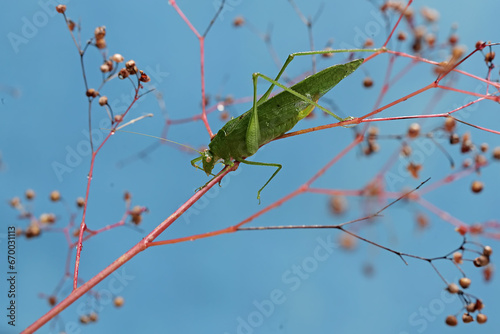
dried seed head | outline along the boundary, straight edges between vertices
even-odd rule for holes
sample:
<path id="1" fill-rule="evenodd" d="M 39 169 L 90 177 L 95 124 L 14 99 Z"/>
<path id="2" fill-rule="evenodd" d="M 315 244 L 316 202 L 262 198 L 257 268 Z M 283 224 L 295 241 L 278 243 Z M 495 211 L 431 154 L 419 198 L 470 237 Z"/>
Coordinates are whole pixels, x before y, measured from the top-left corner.
<path id="1" fill-rule="evenodd" d="M 464 236 L 468 231 L 468 229 L 466 225 L 461 225 L 455 229 L 460 235 Z"/>
<path id="2" fill-rule="evenodd" d="M 432 22 L 436 22 L 439 18 L 439 12 L 436 10 L 431 8 L 425 7 L 424 6 L 421 10 L 421 14 L 427 22 L 432 23 Z"/>
<path id="3" fill-rule="evenodd" d="M 40 228 L 37 223 L 33 223 L 29 225 L 25 232 L 26 239 L 27 238 L 31 238 L 39 236 L 41 232 Z"/>
<path id="4" fill-rule="evenodd" d="M 91 322 L 96 322 L 98 320 L 98 316 L 96 312 L 92 312 L 89 314 L 89 318 Z"/>
<path id="5" fill-rule="evenodd" d="M 466 307 L 467 312 L 472 313 L 476 311 L 476 304 L 474 303 L 469 303 Z"/>
<path id="6" fill-rule="evenodd" d="M 483 183 L 480 181 L 474 181 L 471 186 L 471 189 L 473 193 L 480 193 L 483 189 Z"/>
<path id="7" fill-rule="evenodd" d="M 100 106 L 103 106 L 108 104 L 108 98 L 106 96 L 102 96 L 98 99 L 100 100 L 98 101 Z"/>
<path id="8" fill-rule="evenodd" d="M 106 42 L 104 38 L 100 39 L 97 39 L 95 43 L 95 46 L 99 49 L 105 49 L 107 45 L 106 46 Z"/>
<path id="9" fill-rule="evenodd" d="M 90 319 L 88 315 L 81 315 L 79 319 L 79 320 L 82 324 L 86 324 L 90 322 Z"/>
<path id="10" fill-rule="evenodd" d="M 61 198 L 60 192 L 56 190 L 55 190 L 50 193 L 50 200 L 54 202 L 59 201 Z"/>
<path id="11" fill-rule="evenodd" d="M 364 45 L 365 48 L 373 47 L 374 46 L 374 42 L 373 39 L 369 38 L 365 40 Z"/>
<path id="12" fill-rule="evenodd" d="M 92 97 L 94 98 L 98 96 L 99 94 L 99 92 L 92 88 L 89 88 L 86 92 L 86 96 L 88 97 Z"/>
<path id="13" fill-rule="evenodd" d="M 445 119 L 444 126 L 445 131 L 449 132 L 453 132 L 456 126 L 456 122 L 454 118 L 450 117 L 446 117 Z"/>
<path id="14" fill-rule="evenodd" d="M 476 168 L 484 166 L 487 164 L 487 159 L 484 155 L 480 154 L 478 154 L 475 156 L 475 160 Z"/>
<path id="15" fill-rule="evenodd" d="M 455 45 L 458 42 L 459 38 L 457 34 L 452 34 L 449 38 L 448 40 L 451 45 Z"/>
<path id="16" fill-rule="evenodd" d="M 479 324 L 483 324 L 487 322 L 487 316 L 483 314 L 479 314 L 476 316 L 476 320 Z"/>
<path id="17" fill-rule="evenodd" d="M 454 283 L 450 283 L 447 288 L 448 292 L 450 292 L 452 294 L 458 293 L 460 290 L 460 288 Z"/>
<path id="18" fill-rule="evenodd" d="M 57 302 L 57 300 L 55 296 L 49 296 L 48 301 L 48 302 L 50 306 L 54 306 Z"/>
<path id="19" fill-rule="evenodd" d="M 128 61 L 127 61 L 125 65 L 127 70 L 128 70 L 130 74 L 134 74 L 136 73 L 131 73 L 131 71 L 137 70 L 136 64 L 134 60 L 130 60 Z"/>
<path id="20" fill-rule="evenodd" d="M 465 289 L 469 287 L 471 283 L 471 281 L 469 278 L 465 277 L 464 277 L 459 280 L 459 282 L 460 286 Z"/>
<path id="21" fill-rule="evenodd" d="M 32 200 L 35 196 L 36 195 L 34 190 L 30 189 L 28 189 L 27 191 L 26 189 L 25 196 L 27 200 Z"/>
<path id="22" fill-rule="evenodd" d="M 140 76 L 139 81 L 144 82 L 148 82 L 150 81 L 150 77 L 144 72 L 142 70 L 138 71 L 140 72 Z"/>
<path id="23" fill-rule="evenodd" d="M 126 68 L 122 68 L 122 70 L 121 68 L 118 74 L 118 78 L 120 79 L 124 79 L 128 77 L 129 75 L 129 73 Z"/>
<path id="24" fill-rule="evenodd" d="M 131 196 L 130 192 L 126 191 L 125 190 L 124 197 L 124 201 L 129 201 L 131 200 Z"/>
<path id="25" fill-rule="evenodd" d="M 420 212 L 417 216 L 417 224 L 420 229 L 424 229 L 428 227 L 429 223 L 429 220 L 427 216 L 421 213 Z"/>
<path id="26" fill-rule="evenodd" d="M 479 257 L 475 258 L 473 262 L 476 267 L 481 267 L 485 266 L 489 264 L 489 259 L 488 257 L 484 255 L 480 255 Z"/>
<path id="27" fill-rule="evenodd" d="M 465 168 L 465 169 L 470 167 L 472 164 L 472 160 L 469 158 L 468 158 L 464 160 L 462 164 L 463 168 Z"/>
<path id="28" fill-rule="evenodd" d="M 419 136 L 420 132 L 420 125 L 417 123 L 413 123 L 409 126 L 408 130 L 408 134 L 407 132 L 409 138 L 414 138 L 418 136 Z"/>
<path id="29" fill-rule="evenodd" d="M 74 31 L 76 25 L 74 21 L 70 20 L 67 21 L 68 28 L 70 31 Z"/>
<path id="30" fill-rule="evenodd" d="M 225 111 L 222 111 L 219 115 L 220 119 L 223 121 L 227 121 L 229 118 L 229 114 L 228 112 L 224 110 Z"/>
<path id="31" fill-rule="evenodd" d="M 111 68 L 107 65 L 109 64 L 104 63 L 106 64 L 102 64 L 100 67 L 100 69 L 102 73 L 106 73 L 111 71 Z"/>
<path id="32" fill-rule="evenodd" d="M 475 305 L 475 310 L 479 310 L 479 311 L 483 309 L 484 307 L 484 305 L 480 299 L 477 299 Z"/>
<path id="33" fill-rule="evenodd" d="M 484 49 L 486 43 L 480 40 L 476 42 L 475 47 L 477 50 L 481 50 Z"/>
<path id="34" fill-rule="evenodd" d="M 464 313 L 462 317 L 462 321 L 465 323 L 469 323 L 474 321 L 474 319 L 470 314 L 466 313 Z"/>
<path id="35" fill-rule="evenodd" d="M 241 16 L 237 16 L 233 21 L 233 26 L 236 27 L 240 27 L 240 26 L 244 25 L 245 21 L 245 19 Z"/>
<path id="36" fill-rule="evenodd" d="M 401 31 L 399 33 L 398 31 L 397 39 L 400 41 L 405 41 L 407 37 L 406 33 Z"/>
<path id="37" fill-rule="evenodd" d="M 429 33 L 427 35 L 426 33 L 425 40 L 426 42 L 431 48 L 435 46 L 436 38 L 435 34 Z"/>
<path id="38" fill-rule="evenodd" d="M 453 261 L 457 264 L 462 264 L 463 262 L 463 254 L 460 252 L 455 252 L 453 255 Z"/>
<path id="39" fill-rule="evenodd" d="M 117 63 L 120 63 L 124 61 L 124 57 L 120 54 L 115 54 L 110 57 L 111 60 Z"/>
<path id="40" fill-rule="evenodd" d="M 492 266 L 488 266 L 484 268 L 483 273 L 483 277 L 486 282 L 492 281 L 491 280 L 493 274 L 493 270 Z"/>
<path id="41" fill-rule="evenodd" d="M 493 158 L 497 160 L 500 160 L 500 146 L 493 148 L 492 154 Z"/>
<path id="42" fill-rule="evenodd" d="M 452 49 L 452 61 L 454 64 L 457 60 L 463 56 L 466 50 L 465 47 L 461 46 L 454 46 Z"/>
<path id="43" fill-rule="evenodd" d="M 330 200 L 330 208 L 333 214 L 337 215 L 341 215 L 342 214 L 346 211 L 347 207 L 347 202 L 344 196 L 332 196 Z"/>
<path id="44" fill-rule="evenodd" d="M 483 251 L 483 255 L 487 256 L 487 257 L 491 256 L 492 252 L 492 247 L 488 246 L 484 246 Z"/>
<path id="45" fill-rule="evenodd" d="M 106 27 L 104 26 L 99 26 L 101 27 L 97 27 L 94 32 L 94 37 L 95 35 L 96 40 L 99 40 L 104 38 L 106 34 Z"/>
<path id="46" fill-rule="evenodd" d="M 494 60 L 495 56 L 495 52 L 493 51 L 488 52 L 485 56 L 485 61 L 486 63 L 490 63 Z"/>
<path id="47" fill-rule="evenodd" d="M 45 224 L 51 224 L 55 223 L 56 219 L 56 218 L 55 214 L 51 213 L 44 213 L 40 215 L 39 219 L 40 223 Z"/>
<path id="48" fill-rule="evenodd" d="M 363 85 L 365 88 L 369 88 L 373 86 L 373 79 L 370 77 L 365 77 L 363 81 Z"/>
<path id="49" fill-rule="evenodd" d="M 114 298 L 113 302 L 115 306 L 115 307 L 119 307 L 123 306 L 124 302 L 124 298 L 120 296 L 118 296 Z"/>
<path id="50" fill-rule="evenodd" d="M 354 250 L 356 246 L 356 239 L 350 235 L 344 234 L 341 237 L 340 235 L 340 239 L 339 243 L 342 248 L 349 251 L 352 250 Z"/>
<path id="51" fill-rule="evenodd" d="M 80 208 L 84 207 L 85 203 L 85 201 L 83 197 L 78 197 L 76 200 L 77 207 Z"/>
<path id="52" fill-rule="evenodd" d="M 19 207 L 21 202 L 19 197 L 14 197 L 9 201 L 9 205 L 14 208 L 15 208 Z"/>
<path id="53" fill-rule="evenodd" d="M 420 164 L 416 164 L 412 162 L 407 166 L 407 169 L 414 178 L 418 178 L 419 176 L 419 172 L 421 171 L 422 167 L 422 165 Z"/>
<path id="54" fill-rule="evenodd" d="M 66 11 L 66 5 L 64 5 L 60 4 L 56 6 L 56 10 L 57 12 L 62 14 L 63 13 Z"/>
<path id="55" fill-rule="evenodd" d="M 449 315 L 448 317 L 447 315 L 446 321 L 445 321 L 448 326 L 456 326 L 458 323 L 457 318 L 453 315 Z"/>
<path id="56" fill-rule="evenodd" d="M 482 143 L 480 146 L 480 148 L 481 152 L 486 153 L 488 151 L 489 147 L 488 143 Z"/>
<path id="57" fill-rule="evenodd" d="M 123 118 L 123 116 L 121 115 L 116 115 L 114 116 L 114 120 L 117 124 L 118 123 L 122 122 Z"/>
<path id="58" fill-rule="evenodd" d="M 135 206 L 130 212 L 130 214 L 132 222 L 133 223 L 136 225 L 140 224 L 142 220 L 142 213 L 145 211 L 143 207 L 139 206 Z"/>

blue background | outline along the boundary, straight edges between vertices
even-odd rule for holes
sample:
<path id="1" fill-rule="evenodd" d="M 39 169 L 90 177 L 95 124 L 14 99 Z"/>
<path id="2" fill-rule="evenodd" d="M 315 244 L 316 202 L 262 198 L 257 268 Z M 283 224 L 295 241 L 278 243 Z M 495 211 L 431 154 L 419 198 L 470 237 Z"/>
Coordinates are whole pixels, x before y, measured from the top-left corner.
<path id="1" fill-rule="evenodd" d="M 66 331 L 70 333 L 238 333 L 239 318 L 248 321 L 277 288 L 284 293 L 284 301 L 263 317 L 263 321 L 248 333 L 493 333 L 499 326 L 499 280 L 484 284 L 480 271 L 470 265 L 463 266 L 472 281 L 471 292 L 483 299 L 489 319 L 487 325 L 468 324 L 449 329 L 444 323 L 445 315 L 458 313 L 462 304 L 443 292 L 444 284 L 427 263 L 409 259 L 406 267 L 397 256 L 360 242 L 352 253 L 338 248 L 302 280 L 288 271 L 311 261 L 320 239 L 338 241 L 341 234 L 334 230 L 298 230 L 288 231 L 246 232 L 148 249 L 119 269 L 123 282 L 112 276 L 95 288 L 98 292 L 113 291 L 125 298 L 125 305 L 119 310 L 102 300 L 98 324 L 79 325 L 78 316 L 92 309 L 93 298 L 82 298 L 39 333 Z M 74 199 L 84 195 L 91 156 L 81 153 L 82 162 L 60 177 L 53 170 L 54 161 L 64 164 L 69 149 L 83 149 L 87 139 L 87 106 L 78 55 L 61 16 L 45 10 L 54 8 L 50 1 L 10 2 L 0 16 L 1 105 L 0 140 L 3 168 L 0 172 L 1 248 L 5 248 L 7 225 L 26 226 L 7 202 L 32 187 L 38 196 L 29 206 L 36 215 L 52 211 L 59 217 L 56 226 L 65 227 L 75 210 Z M 86 281 L 130 248 L 191 196 L 193 191 L 208 180 L 205 174 L 192 168 L 188 162 L 196 156 L 165 146 L 119 169 L 118 164 L 156 141 L 149 137 L 119 133 L 108 141 L 97 158 L 90 196 L 87 223 L 94 230 L 120 220 L 124 210 L 123 191 L 131 191 L 134 205 L 145 205 L 150 209 L 138 231 L 123 226 L 86 241 L 79 273 Z M 151 75 L 152 83 L 162 95 L 171 119 L 190 117 L 200 112 L 199 46 L 195 37 L 166 1 L 139 2 L 125 1 L 69 1 L 67 15 L 82 22 L 82 40 L 87 41 L 96 26 L 106 25 L 109 54 L 120 53 Z M 253 161 L 282 163 L 284 168 L 263 192 L 261 206 L 255 198 L 257 190 L 273 172 L 270 168 L 243 166 L 216 189 L 163 234 L 160 240 L 206 232 L 233 225 L 299 187 L 353 139 L 353 130 L 337 128 L 273 142 L 260 150 Z M 239 14 L 263 32 L 272 23 L 272 42 L 282 63 L 290 52 L 309 50 L 306 28 L 287 1 L 232 1 L 216 22 L 206 40 L 206 86 L 213 107 L 215 95 L 249 98 L 252 92 L 251 73 L 260 72 L 273 76 L 278 70 L 261 39 L 245 27 L 234 28 L 231 21 Z M 39 293 L 50 294 L 62 277 L 68 246 L 61 233 L 43 233 L 39 239 L 17 239 L 18 297 L 17 327 L 13 331 L 2 319 L 1 332 L 18 332 L 50 309 L 46 300 L 37 297 Z M 384 212 L 384 218 L 370 224 L 360 224 L 359 234 L 394 249 L 426 257 L 444 255 L 462 242 L 453 226 L 415 204 L 400 203 Z M 467 224 L 498 219 L 499 164 L 495 162 L 480 172 L 427 193 L 423 198 Z M 322 48 L 333 37 L 333 48 L 356 44 L 358 32 L 370 29 L 376 46 L 382 45 L 387 35 L 376 8 L 367 1 L 328 1 L 313 28 L 315 48 Z M 457 22 L 460 41 L 470 52 L 477 40 L 500 41 L 496 21 L 500 4 L 496 1 L 415 1 L 415 11 L 428 4 L 441 12 L 437 33 L 440 43 L 446 39 L 453 23 Z M 386 203 L 361 197 L 349 197 L 349 213 L 337 218 L 329 212 L 327 195 L 305 194 L 254 220 L 252 226 L 294 224 L 336 224 L 367 215 Z M 345 80 L 329 94 L 339 115 L 359 116 L 370 112 L 381 89 L 389 57 L 381 55 Z M 381 152 L 367 159 L 355 148 L 312 186 L 334 189 L 363 189 L 400 145 L 396 140 L 380 140 Z M 432 145 L 422 139 L 421 144 L 434 149 L 423 157 L 424 168 L 418 180 L 399 172 L 407 163 L 398 161 L 390 171 L 404 179 L 385 190 L 392 191 L 415 187 L 421 180 L 432 176 L 431 184 L 452 173 L 445 157 Z M 147 113 L 156 115 L 127 129 L 159 136 L 165 122 L 153 93 L 140 100 L 127 119 Z M 382 103 L 386 104 L 435 80 L 431 66 L 420 64 L 393 86 Z M 178 1 L 179 5 L 200 33 L 216 13 L 217 1 Z M 198 148 L 210 141 L 201 121 L 170 127 L 168 138 Z M 461 117 L 467 121 L 499 130 L 498 104 L 484 101 Z M 428 92 L 384 112 L 381 116 L 425 113 L 436 92 Z M 130 99 L 131 87 L 127 81 L 112 80 L 101 92 L 118 105 L 114 113 L 122 113 Z M 91 47 L 85 57 L 90 87 L 99 86 L 101 56 Z M 471 100 L 466 95 L 446 93 L 432 111 L 445 113 Z M 488 142 L 492 148 L 500 144 L 498 136 L 460 125 L 459 132 L 471 131 L 474 143 Z M 461 68 L 484 78 L 487 69 L 481 55 L 475 55 Z M 410 121 L 378 123 L 382 134 L 404 134 Z M 292 78 L 311 69 L 310 57 L 295 60 L 286 72 Z M 456 281 L 461 275 L 450 263 L 436 263 L 447 280 Z M 38 24 L 17 47 L 8 39 L 14 33 L 22 37 L 26 20 Z M 321 1 L 296 1 L 306 16 L 313 16 L 320 7 Z M 415 214 L 424 211 L 430 219 L 430 228 L 420 233 L 415 226 Z M 49 202 L 48 193 L 58 188 L 71 209 Z M 315 119 L 300 122 L 298 129 L 332 122 L 318 113 Z M 95 103 L 92 111 L 95 130 L 107 114 Z M 480 196 L 470 193 L 470 183 L 477 178 L 486 184 Z M 479 83 L 460 76 L 459 88 L 475 91 Z M 459 166 L 463 158 L 456 147 L 441 141 Z M 346 61 L 343 54 L 319 62 L 320 68 Z M 425 133 L 440 126 L 443 119 L 427 120 L 422 126 Z M 250 103 L 228 107 L 232 117 L 245 112 Z M 368 91 L 360 85 L 366 74 L 375 79 L 375 86 Z M 223 124 L 215 112 L 208 118 L 214 132 Z M 448 52 L 435 52 L 427 56 L 440 61 L 446 59 Z M 401 70 L 409 61 L 399 58 L 394 69 Z M 499 242 L 489 239 L 480 240 L 497 250 Z M 367 264 L 375 269 L 369 278 L 362 271 Z M 67 280 L 62 293 L 68 294 L 71 284 Z M 11 87 L 21 94 L 16 97 L 8 92 Z M 294 276 L 296 286 L 285 279 Z M 404 22 L 398 30 L 409 30 Z M 408 52 L 409 41 L 401 49 Z"/>

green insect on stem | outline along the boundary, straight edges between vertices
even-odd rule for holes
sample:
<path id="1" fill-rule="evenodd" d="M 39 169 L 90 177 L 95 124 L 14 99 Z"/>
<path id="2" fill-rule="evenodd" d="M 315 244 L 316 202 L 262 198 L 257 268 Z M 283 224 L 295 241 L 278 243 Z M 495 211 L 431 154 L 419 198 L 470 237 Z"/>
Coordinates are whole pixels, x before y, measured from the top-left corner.
<path id="1" fill-rule="evenodd" d="M 258 192 L 257 196 L 260 204 L 260 193 L 282 168 L 281 164 L 271 163 L 253 162 L 245 159 L 256 153 L 260 147 L 282 135 L 293 128 L 297 122 L 304 118 L 316 107 L 331 115 L 339 121 L 343 121 L 352 117 L 344 119 L 321 106 L 316 101 L 346 77 L 353 72 L 363 63 L 363 58 L 343 64 L 332 66 L 308 77 L 291 87 L 287 87 L 278 82 L 285 69 L 295 56 L 331 53 L 350 52 L 380 52 L 384 49 L 357 49 L 353 50 L 328 50 L 301 52 L 290 54 L 283 66 L 274 80 L 267 76 L 257 72 L 252 75 L 254 92 L 252 108 L 240 116 L 227 122 L 212 139 L 207 150 L 201 153 L 200 157 L 192 160 L 191 164 L 197 168 L 201 169 L 196 163 L 201 160 L 205 172 L 210 175 L 216 163 L 221 161 L 224 165 L 233 166 L 233 160 L 250 165 L 267 166 L 278 168 Z M 257 100 L 257 81 L 259 76 L 272 84 L 261 98 Z M 283 91 L 270 98 L 269 97 L 275 86 L 281 87 Z"/>

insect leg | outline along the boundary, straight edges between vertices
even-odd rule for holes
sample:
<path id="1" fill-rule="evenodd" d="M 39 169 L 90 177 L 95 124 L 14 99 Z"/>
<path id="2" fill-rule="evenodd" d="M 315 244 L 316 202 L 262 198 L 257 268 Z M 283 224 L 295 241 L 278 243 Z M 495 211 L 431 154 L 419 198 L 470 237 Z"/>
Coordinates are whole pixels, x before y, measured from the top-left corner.
<path id="1" fill-rule="evenodd" d="M 281 169 L 282 165 L 274 163 L 267 163 L 257 162 L 240 159 L 235 159 L 241 163 L 242 163 L 250 165 L 265 166 L 276 167 L 277 169 L 264 185 L 264 186 L 259 189 L 257 196 L 258 201 L 259 199 L 259 205 L 260 203 L 260 193 L 276 175 Z"/>

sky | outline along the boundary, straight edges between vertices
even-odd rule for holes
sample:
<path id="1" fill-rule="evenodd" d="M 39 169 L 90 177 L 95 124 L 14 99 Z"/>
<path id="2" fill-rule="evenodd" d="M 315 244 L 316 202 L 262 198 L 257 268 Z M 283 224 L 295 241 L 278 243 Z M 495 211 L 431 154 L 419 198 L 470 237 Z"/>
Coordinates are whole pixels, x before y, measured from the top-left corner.
<path id="1" fill-rule="evenodd" d="M 38 332 L 43 333 L 139 333 L 391 333 L 491 333 L 500 326 L 498 277 L 485 284 L 480 271 L 469 263 L 463 268 L 472 281 L 470 292 L 483 300 L 489 320 L 485 325 L 460 323 L 455 329 L 444 325 L 446 315 L 460 313 L 460 300 L 444 291 L 445 285 L 427 262 L 407 258 L 408 266 L 396 255 L 359 241 L 350 252 L 340 247 L 341 231 L 328 229 L 251 231 L 152 248 L 138 255 L 95 288 L 103 297 L 98 305 L 93 297 L 82 298 Z M 85 195 L 90 159 L 88 144 L 88 108 L 79 56 L 61 15 L 54 12 L 55 1 L 44 0 L 28 2 L 10 2 L 0 16 L 0 61 L 3 70 L 0 79 L 0 220 L 0 247 L 7 258 L 7 228 L 28 226 L 9 205 L 9 200 L 32 188 L 37 195 L 27 206 L 37 217 L 49 211 L 58 217 L 54 229 L 66 226 L 74 213 L 77 225 L 82 218 L 74 203 L 77 197 Z M 119 53 L 150 75 L 155 92 L 143 96 L 126 116 L 128 120 L 153 112 L 154 117 L 139 121 L 125 129 L 154 136 L 162 135 L 166 114 L 172 120 L 193 117 L 201 112 L 199 41 L 166 1 L 152 1 L 145 4 L 129 1 L 66 1 L 68 18 L 81 23 L 81 41 L 89 40 L 97 26 L 106 26 L 107 55 Z M 88 204 L 87 225 L 94 230 L 119 221 L 125 211 L 124 192 L 131 192 L 133 204 L 149 208 L 139 228 L 121 227 L 101 233 L 84 244 L 79 277 L 87 281 L 142 239 L 210 179 L 189 164 L 197 155 L 166 144 L 140 158 L 138 154 L 157 141 L 150 137 L 116 132 L 97 155 Z M 333 128 L 273 142 L 263 148 L 250 160 L 283 164 L 283 168 L 262 193 L 260 206 L 255 194 L 271 175 L 271 167 L 242 166 L 211 191 L 158 238 L 162 240 L 202 233 L 234 225 L 297 189 L 353 140 L 354 129 Z M 215 107 L 217 96 L 249 100 L 253 92 L 252 73 L 259 72 L 272 76 L 279 70 L 263 40 L 255 32 L 271 32 L 271 41 L 281 64 L 291 52 L 310 50 L 307 28 L 287 1 L 229 0 L 205 40 L 206 89 L 210 97 L 209 107 Z M 431 190 L 440 180 L 457 171 L 465 158 L 443 138 L 436 138 L 457 164 L 453 170 L 446 156 L 431 140 L 420 138 L 411 142 L 415 160 L 424 166 L 416 180 L 405 171 L 407 160 L 399 157 L 384 175 L 386 191 L 395 192 L 414 188 L 430 176 L 422 199 L 468 225 L 498 219 L 499 163 L 494 161 L 479 172 Z M 16 326 L 12 329 L 3 316 L 0 333 L 18 333 L 51 308 L 41 294 L 51 294 L 63 276 L 69 246 L 61 233 L 45 230 L 38 239 L 16 238 L 17 294 Z M 460 246 L 462 239 L 453 225 L 418 204 L 400 202 L 383 212 L 383 218 L 353 226 L 353 232 L 397 251 L 425 257 L 442 256 Z M 387 39 L 387 23 L 370 1 L 295 1 L 307 18 L 319 14 L 312 27 L 316 50 L 332 44 L 332 48 L 358 47 L 368 35 L 378 47 Z M 500 5 L 497 1 L 416 1 L 413 6 L 417 15 L 425 5 L 439 10 L 439 23 L 428 26 L 442 43 L 456 26 L 460 44 L 472 51 L 477 40 L 499 42 L 496 18 Z M 296 197 L 253 221 L 249 226 L 336 224 L 366 216 L 388 204 L 384 201 L 355 196 L 347 197 L 349 210 L 342 216 L 333 216 L 329 208 L 329 196 L 309 193 Z M 373 110 L 389 65 L 389 56 L 382 55 L 364 65 L 319 102 L 342 117 L 363 115 Z M 355 148 L 313 184 L 315 188 L 349 191 L 361 189 L 379 173 L 401 145 L 399 140 L 379 139 L 380 152 L 368 157 Z M 447 112 L 472 100 L 464 94 L 427 92 L 383 112 L 380 117 Z M 434 81 L 433 67 L 419 63 L 391 85 L 382 106 Z M 195 148 L 206 146 L 210 140 L 202 121 L 170 126 L 167 138 Z M 218 8 L 219 1 L 192 2 L 179 0 L 178 4 L 198 31 L 203 32 Z M 495 102 L 483 101 L 459 114 L 467 122 L 499 130 Z M 128 82 L 114 79 L 101 90 L 108 98 L 115 114 L 123 112 L 131 101 L 132 87 Z M 84 57 L 89 87 L 100 86 L 102 56 L 91 46 Z M 95 142 L 101 142 L 109 123 L 105 109 L 94 103 L 92 110 L 92 126 Z M 500 145 L 499 136 L 461 125 L 458 133 L 470 132 L 474 143 L 488 142 L 491 149 Z M 411 121 L 378 122 L 380 135 L 404 135 Z M 300 78 L 311 69 L 311 58 L 295 59 L 286 71 L 289 78 Z M 487 70 L 481 55 L 475 54 L 460 68 L 483 78 Z M 484 93 L 485 86 L 474 80 L 458 75 L 452 83 L 461 89 Z M 456 282 L 461 274 L 450 262 L 435 262 L 445 279 Z M 333 119 L 316 112 L 316 118 L 300 121 L 295 130 L 332 123 Z M 345 54 L 318 60 L 318 69 L 347 61 Z M 429 119 L 420 124 L 424 134 L 442 126 L 443 119 Z M 96 324 L 80 325 L 78 317 L 96 310 L 100 318 Z M 251 108 L 247 102 L 225 107 L 232 118 Z M 429 228 L 419 232 L 414 219 L 419 212 L 429 217 Z M 208 119 L 214 133 L 225 123 L 215 111 Z M 117 310 L 107 298 L 110 294 L 123 296 L 126 304 Z M 477 179 L 484 183 L 482 194 L 472 194 L 470 184 Z M 403 70 L 410 61 L 398 57 L 394 65 L 394 74 Z M 63 203 L 52 203 L 48 196 L 53 189 L 62 193 Z M 498 241 L 480 236 L 475 241 L 498 248 Z M 427 55 L 434 60 L 443 61 L 449 53 L 436 51 Z M 2 280 L 2 305 L 8 306 L 6 278 Z M 374 80 L 374 87 L 365 90 L 361 82 L 368 76 Z M 387 47 L 409 52 L 409 41 L 401 46 L 390 43 Z M 243 15 L 246 25 L 235 29 L 233 19 Z M 70 281 L 64 282 L 59 298 L 70 292 Z M 162 95 L 166 109 L 159 108 L 157 93 Z M 2 273 L 8 278 L 7 261 L 2 260 Z M 259 94 L 268 86 L 259 81 Z M 404 22 L 399 29 L 409 31 Z M 499 78 L 495 68 L 491 78 Z"/>

